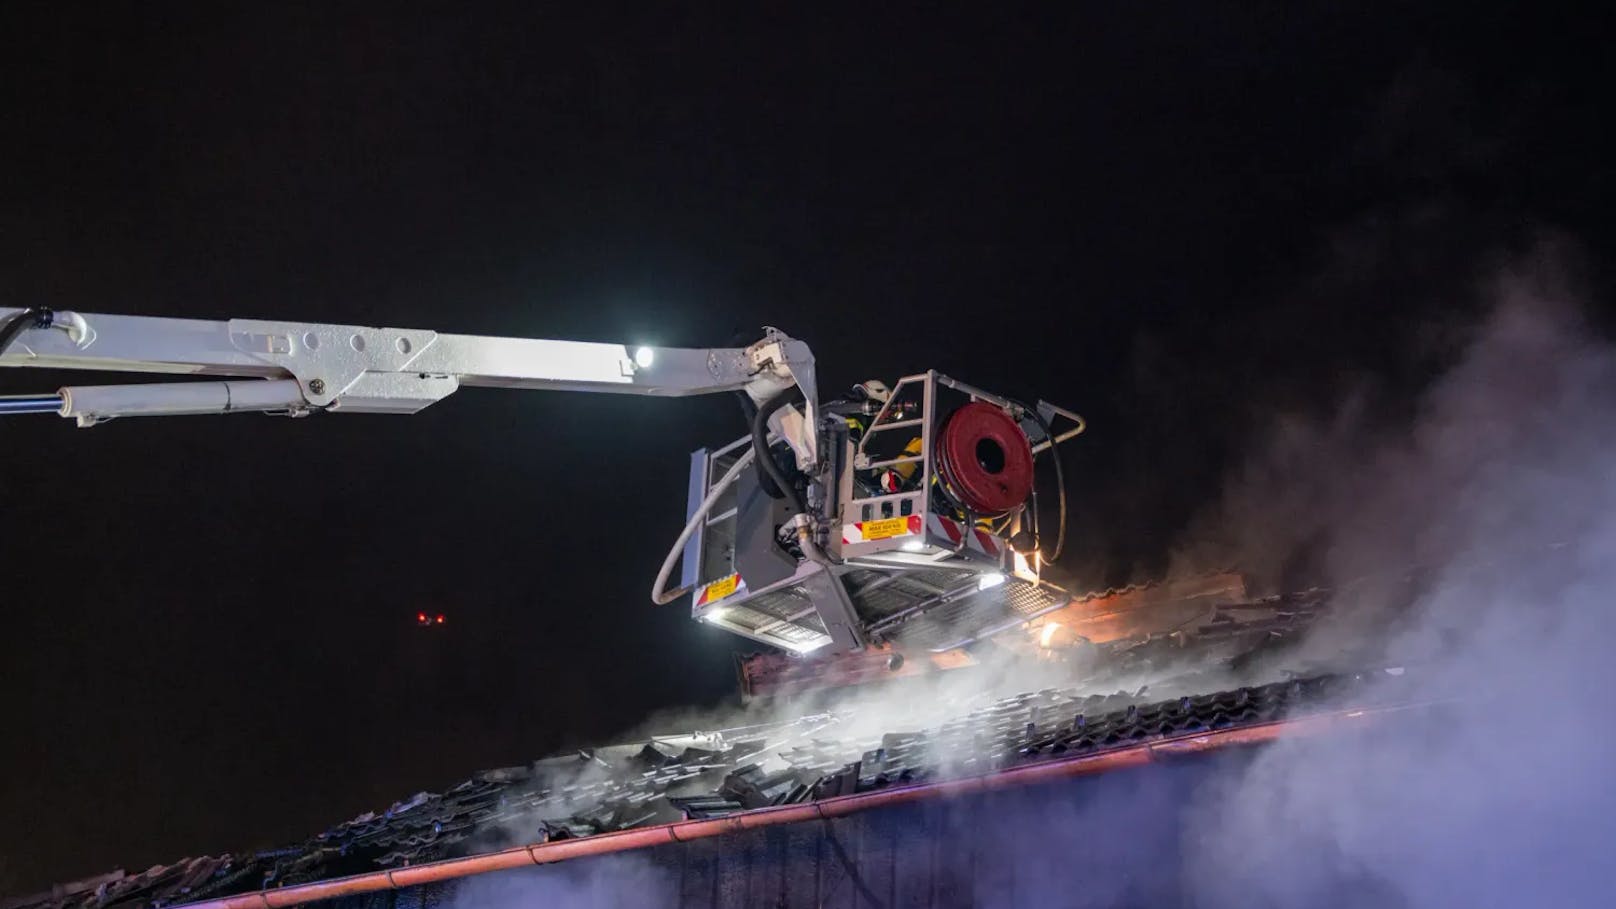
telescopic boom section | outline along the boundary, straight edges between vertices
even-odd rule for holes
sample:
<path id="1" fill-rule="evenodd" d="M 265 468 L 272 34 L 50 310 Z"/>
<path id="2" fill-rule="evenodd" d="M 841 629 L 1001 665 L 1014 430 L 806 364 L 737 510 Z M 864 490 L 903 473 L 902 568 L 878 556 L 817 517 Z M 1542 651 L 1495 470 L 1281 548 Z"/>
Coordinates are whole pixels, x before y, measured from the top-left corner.
<path id="1" fill-rule="evenodd" d="M 62 388 L 57 394 L 0 398 L 0 413 L 54 411 L 87 426 L 113 417 L 254 411 L 302 415 L 313 411 L 413 413 L 465 386 L 679 396 L 741 390 L 760 403 L 795 385 L 802 390 L 807 410 L 800 450 L 815 451 L 812 435 L 817 422 L 813 356 L 806 345 L 770 327 L 759 342 L 744 348 L 682 349 L 571 341 L 441 334 L 436 331 L 241 319 L 212 321 L 0 308 L 0 324 L 11 341 L 0 349 L 0 365 L 228 377 L 218 382 L 196 381 Z"/>

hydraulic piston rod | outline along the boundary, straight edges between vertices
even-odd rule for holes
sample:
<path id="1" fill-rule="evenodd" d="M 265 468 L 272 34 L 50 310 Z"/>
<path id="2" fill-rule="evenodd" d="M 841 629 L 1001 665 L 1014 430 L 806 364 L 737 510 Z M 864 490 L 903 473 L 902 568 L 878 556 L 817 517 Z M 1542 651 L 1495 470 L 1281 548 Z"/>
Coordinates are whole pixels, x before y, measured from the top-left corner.
<path id="1" fill-rule="evenodd" d="M 11 414 L 42 413 L 60 413 L 63 403 L 63 397 L 59 394 L 0 396 L 0 415 Z"/>

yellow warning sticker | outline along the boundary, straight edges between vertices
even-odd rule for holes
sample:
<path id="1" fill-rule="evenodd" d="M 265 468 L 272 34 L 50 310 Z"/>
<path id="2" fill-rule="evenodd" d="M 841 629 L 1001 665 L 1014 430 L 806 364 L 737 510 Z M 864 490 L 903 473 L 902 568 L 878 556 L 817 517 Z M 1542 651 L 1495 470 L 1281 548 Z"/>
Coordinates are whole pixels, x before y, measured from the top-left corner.
<path id="1" fill-rule="evenodd" d="M 701 601 L 705 604 L 725 598 L 735 593 L 738 588 L 740 578 L 739 574 L 735 573 L 725 578 L 713 582 L 706 586 Z"/>
<path id="2" fill-rule="evenodd" d="M 893 518 L 863 522 L 862 527 L 862 536 L 865 541 L 874 541 L 910 534 L 908 517 L 897 517 Z"/>

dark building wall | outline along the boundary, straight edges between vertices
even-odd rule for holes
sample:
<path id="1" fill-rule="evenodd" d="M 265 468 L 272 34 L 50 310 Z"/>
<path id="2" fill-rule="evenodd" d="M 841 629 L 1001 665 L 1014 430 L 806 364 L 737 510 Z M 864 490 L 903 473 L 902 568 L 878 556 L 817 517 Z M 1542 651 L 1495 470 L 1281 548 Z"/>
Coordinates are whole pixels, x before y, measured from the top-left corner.
<path id="1" fill-rule="evenodd" d="M 829 821 L 795 824 L 639 851 L 566 862 L 323 905 L 348 909 L 513 909 L 534 906 L 757 907 L 1152 906 L 1179 905 L 1187 902 L 1179 816 L 1214 776 L 1247 757 L 1226 755 L 986 794 L 878 809 Z"/>

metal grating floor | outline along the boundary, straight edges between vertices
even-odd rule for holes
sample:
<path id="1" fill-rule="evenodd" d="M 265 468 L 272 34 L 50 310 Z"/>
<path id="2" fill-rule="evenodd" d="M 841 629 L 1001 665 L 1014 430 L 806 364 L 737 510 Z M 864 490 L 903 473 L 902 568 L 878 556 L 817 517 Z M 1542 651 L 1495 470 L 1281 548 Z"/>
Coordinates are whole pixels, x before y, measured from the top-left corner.
<path id="1" fill-rule="evenodd" d="M 819 646 L 829 639 L 822 621 L 815 611 L 807 594 L 800 586 L 793 585 L 752 597 L 743 604 L 728 608 L 726 621 L 743 626 L 763 637 L 778 638 L 785 643 L 800 648 Z"/>
<path id="2" fill-rule="evenodd" d="M 889 574 L 871 571 L 850 572 L 844 579 L 859 615 L 866 624 L 873 624 L 956 588 L 974 578 L 978 572 L 953 568 L 932 568 L 896 572 Z"/>
<path id="3" fill-rule="evenodd" d="M 890 636 L 903 645 L 937 651 L 953 649 L 1065 605 L 1070 599 L 1063 591 L 1009 578 L 1003 584 L 973 593 L 936 606 L 899 626 Z"/>

